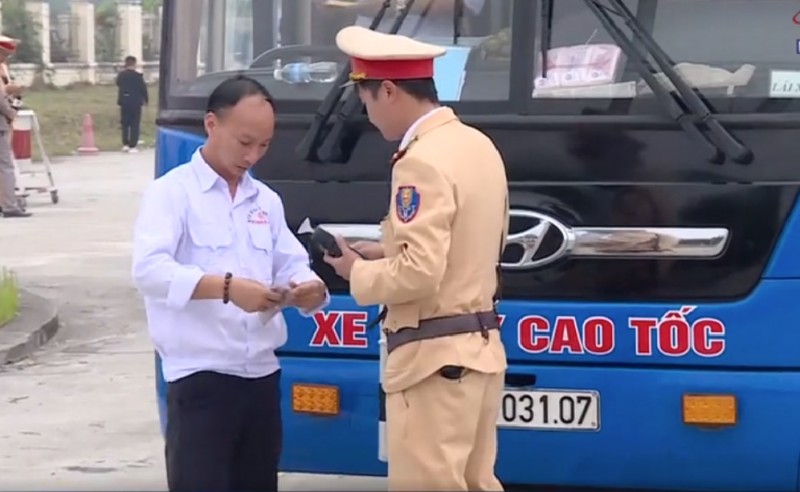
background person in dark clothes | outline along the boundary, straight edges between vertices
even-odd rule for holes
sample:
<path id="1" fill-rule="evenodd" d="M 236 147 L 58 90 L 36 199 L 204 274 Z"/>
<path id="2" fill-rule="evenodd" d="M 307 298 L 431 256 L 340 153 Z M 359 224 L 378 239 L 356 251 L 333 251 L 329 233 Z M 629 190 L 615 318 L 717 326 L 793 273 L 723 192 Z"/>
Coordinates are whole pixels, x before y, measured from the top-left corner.
<path id="1" fill-rule="evenodd" d="M 148 90 L 142 74 L 136 70 L 137 66 L 137 58 L 129 55 L 125 60 L 124 69 L 117 75 L 116 82 L 118 89 L 118 104 L 120 108 L 123 151 L 128 152 L 137 152 L 136 147 L 139 141 L 142 107 L 148 103 Z"/>
<path id="2" fill-rule="evenodd" d="M 144 298 L 150 336 L 162 360 L 163 375 L 168 383 L 166 445 L 167 480 L 170 491 L 257 492 L 276 491 L 282 439 L 280 399 L 280 366 L 275 351 L 287 341 L 287 327 L 280 308 L 292 305 L 308 318 L 330 301 L 326 287 L 310 267 L 308 253 L 287 226 L 281 197 L 265 184 L 251 177 L 247 171 L 265 154 L 273 137 L 275 118 L 269 92 L 255 80 L 241 76 L 224 81 L 210 96 L 204 125 L 209 139 L 187 162 L 152 182 L 144 194 L 135 228 L 132 274 L 135 285 Z"/>

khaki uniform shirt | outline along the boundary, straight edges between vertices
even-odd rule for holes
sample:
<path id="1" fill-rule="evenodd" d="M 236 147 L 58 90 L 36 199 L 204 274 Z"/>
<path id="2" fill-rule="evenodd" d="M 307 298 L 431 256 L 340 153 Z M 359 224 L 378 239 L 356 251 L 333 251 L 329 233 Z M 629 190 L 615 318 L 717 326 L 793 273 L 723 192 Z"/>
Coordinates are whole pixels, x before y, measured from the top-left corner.
<path id="1" fill-rule="evenodd" d="M 381 224 L 385 258 L 377 261 L 356 260 L 350 276 L 351 294 L 360 305 L 385 304 L 389 310 L 383 328 L 392 331 L 407 327 L 417 328 L 420 320 L 492 310 L 496 283 L 496 269 L 500 248 L 508 232 L 507 183 L 504 164 L 498 150 L 486 135 L 462 123 L 450 108 L 444 107 L 430 114 L 414 128 L 411 142 L 394 164 L 392 171 L 392 189 L 389 213 Z M 390 393 L 403 390 L 423 380 L 445 365 L 456 365 L 487 373 L 501 372 L 507 368 L 505 351 L 498 330 L 491 330 L 488 344 L 479 332 L 412 342 L 398 347 L 387 357 L 383 382 L 384 391 Z"/>

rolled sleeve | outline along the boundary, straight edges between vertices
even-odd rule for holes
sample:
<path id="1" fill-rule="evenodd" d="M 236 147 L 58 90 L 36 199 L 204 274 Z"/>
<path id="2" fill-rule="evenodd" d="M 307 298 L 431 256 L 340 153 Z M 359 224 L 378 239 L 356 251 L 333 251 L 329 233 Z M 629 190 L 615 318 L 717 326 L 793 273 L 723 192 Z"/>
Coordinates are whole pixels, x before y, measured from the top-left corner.
<path id="1" fill-rule="evenodd" d="M 193 295 L 198 283 L 204 275 L 204 272 L 197 267 L 193 266 L 189 266 L 175 271 L 168 288 L 167 297 L 167 305 L 172 308 L 179 309 L 187 305 Z"/>
<path id="2" fill-rule="evenodd" d="M 148 187 L 143 196 L 134 229 L 132 272 L 132 279 L 138 291 L 146 297 L 164 300 L 170 308 L 182 309 L 191 299 L 197 284 L 205 273 L 197 266 L 179 264 L 174 258 L 183 230 L 183 217 L 186 207 L 185 196 L 170 182 L 157 180 Z"/>

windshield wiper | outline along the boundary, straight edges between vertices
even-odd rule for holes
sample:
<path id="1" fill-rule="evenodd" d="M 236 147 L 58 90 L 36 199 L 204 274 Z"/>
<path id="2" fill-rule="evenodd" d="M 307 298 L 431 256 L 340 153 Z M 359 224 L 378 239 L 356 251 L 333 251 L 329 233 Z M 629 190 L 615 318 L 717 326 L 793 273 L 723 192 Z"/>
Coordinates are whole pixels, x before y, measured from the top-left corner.
<path id="1" fill-rule="evenodd" d="M 317 152 L 320 159 L 324 162 L 335 162 L 339 163 L 348 161 L 349 155 L 345 155 L 342 145 L 344 135 L 348 122 L 357 111 L 364 108 L 359 98 L 358 91 L 354 89 L 347 97 L 337 114 L 334 122 L 330 131 L 325 137 Z M 399 8 L 399 14 L 394 23 L 389 31 L 390 34 L 396 34 L 402 26 L 407 16 L 414 4 L 416 0 L 409 0 Z"/>
<path id="2" fill-rule="evenodd" d="M 319 162 L 319 157 L 317 151 L 322 134 L 326 123 L 332 115 L 336 105 L 341 99 L 342 95 L 346 89 L 343 85 L 348 81 L 352 63 L 348 60 L 345 65 L 344 69 L 340 72 L 333 84 L 333 88 L 327 95 L 316 111 L 311 124 L 308 130 L 296 149 L 296 153 L 301 159 L 310 161 Z M 379 10 L 371 23 L 369 29 L 375 30 L 380 24 L 386 12 L 391 6 L 391 0 L 384 0 Z M 412 4 L 414 0 L 410 0 Z"/>
<path id="3" fill-rule="evenodd" d="M 621 0 L 609 0 L 617 10 L 601 5 L 598 0 L 583 0 L 626 55 L 630 58 L 645 81 L 651 88 L 655 97 L 669 113 L 692 138 L 708 152 L 710 162 L 721 164 L 724 160 L 724 153 L 736 162 L 746 164 L 751 162 L 753 156 L 752 151 L 736 140 L 730 132 L 721 125 L 704 102 L 689 86 L 674 68 L 674 63 L 649 34 L 643 29 L 634 15 Z M 678 94 L 668 90 L 655 77 L 656 71 L 647 58 L 625 35 L 611 18 L 608 12 L 622 17 L 634 36 L 638 37 L 645 51 L 651 55 L 663 74 L 671 81 Z M 697 123 L 703 123 L 710 131 L 709 137 L 699 130 Z"/>
<path id="4" fill-rule="evenodd" d="M 541 78 L 547 78 L 548 56 L 552 41 L 552 27 L 554 0 L 543 0 L 541 8 L 541 34 L 539 39 L 540 43 L 539 52 L 542 65 L 541 72 Z"/>
<path id="5" fill-rule="evenodd" d="M 465 10 L 464 0 L 455 0 L 454 4 L 453 15 L 453 45 L 457 45 L 459 40 L 461 36 L 461 28 Z"/>

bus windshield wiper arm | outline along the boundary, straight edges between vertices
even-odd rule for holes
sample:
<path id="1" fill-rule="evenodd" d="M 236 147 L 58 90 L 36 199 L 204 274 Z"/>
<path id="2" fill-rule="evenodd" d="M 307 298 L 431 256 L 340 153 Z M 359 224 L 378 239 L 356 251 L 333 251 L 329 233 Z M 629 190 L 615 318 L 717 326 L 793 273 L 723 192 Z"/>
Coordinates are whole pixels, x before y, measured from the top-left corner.
<path id="1" fill-rule="evenodd" d="M 541 78 L 547 78 L 548 63 L 549 51 L 551 47 L 552 37 L 552 30 L 553 12 L 554 0 L 545 0 L 542 2 L 541 13 L 541 25 L 540 46 L 539 48 L 542 67 L 541 68 Z"/>
<path id="2" fill-rule="evenodd" d="M 345 90 L 343 86 L 348 79 L 351 68 L 351 64 L 349 59 L 344 68 L 333 83 L 333 87 L 316 111 L 311 124 L 303 139 L 298 145 L 296 152 L 299 157 L 304 160 L 319 161 L 317 150 L 319 146 L 319 141 L 326 123 L 331 116 L 337 104 L 340 100 Z M 384 0 L 379 10 L 370 25 L 370 29 L 375 30 L 380 24 L 386 12 L 391 6 L 391 0 Z"/>
<path id="3" fill-rule="evenodd" d="M 649 34 L 644 31 L 636 18 L 620 0 L 609 0 L 618 11 L 600 4 L 597 0 L 583 0 L 634 64 L 645 81 L 651 88 L 655 97 L 690 136 L 700 145 L 708 150 L 710 162 L 721 163 L 724 159 L 723 152 L 739 163 L 749 163 L 752 157 L 752 152 L 734 138 L 732 134 L 720 124 L 703 101 L 688 85 L 673 67 L 674 63 Z M 634 35 L 639 38 L 646 52 L 651 55 L 662 72 L 672 83 L 678 94 L 668 90 L 655 78 L 656 71 L 644 55 L 611 19 L 609 12 L 622 17 Z M 698 119 L 710 129 L 710 138 L 700 131 L 697 125 Z"/>
<path id="4" fill-rule="evenodd" d="M 347 123 L 357 111 L 361 110 L 363 106 L 359 98 L 357 90 L 353 90 L 343 103 L 336 116 L 335 120 L 331 129 L 318 149 L 319 158 L 324 162 L 341 162 L 346 161 L 341 145 L 346 127 Z M 402 26 L 407 16 L 414 4 L 416 0 L 408 0 L 403 6 L 399 8 L 399 14 L 394 23 L 389 31 L 390 34 L 396 34 Z"/>

